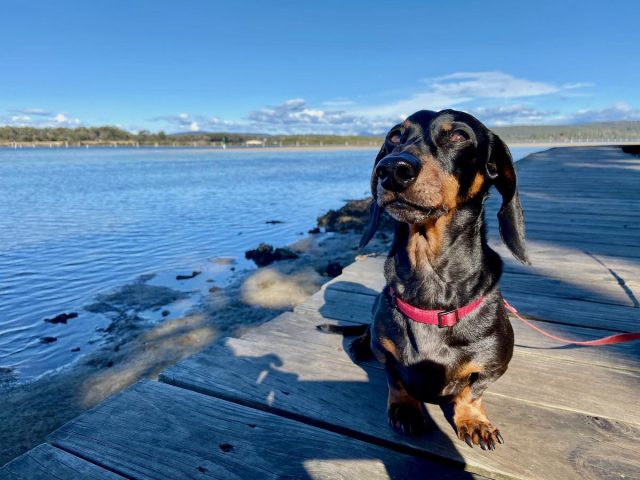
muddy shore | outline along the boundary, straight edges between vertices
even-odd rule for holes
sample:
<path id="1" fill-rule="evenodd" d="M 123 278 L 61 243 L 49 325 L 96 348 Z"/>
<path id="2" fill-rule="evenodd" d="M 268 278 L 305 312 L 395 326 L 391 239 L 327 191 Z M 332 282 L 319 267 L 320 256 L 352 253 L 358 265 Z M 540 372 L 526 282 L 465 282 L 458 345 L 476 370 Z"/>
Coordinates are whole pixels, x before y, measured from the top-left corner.
<path id="1" fill-rule="evenodd" d="M 111 315 L 112 322 L 105 334 L 105 341 L 102 347 L 71 365 L 27 384 L 2 387 L 3 407 L 0 411 L 0 424 L 3 433 L 0 445 L 0 465 L 44 441 L 47 435 L 67 421 L 131 384 L 143 378 L 155 379 L 163 369 L 227 336 L 236 336 L 293 308 L 315 292 L 344 266 L 352 263 L 357 255 L 388 250 L 392 234 L 381 231 L 365 250 L 358 250 L 359 235 L 368 218 L 366 200 L 348 202 L 340 211 L 331 211 L 318 219 L 319 233 L 313 233 L 286 248 L 298 257 L 277 261 L 265 266 L 235 272 L 227 286 L 219 287 L 214 284 L 195 306 L 179 317 L 157 322 L 144 322 L 136 312 L 153 309 L 161 315 L 167 303 L 180 298 L 180 292 L 148 284 L 146 277 L 109 295 L 90 307 Z M 183 279 L 187 284 L 199 277 L 195 276 Z"/>

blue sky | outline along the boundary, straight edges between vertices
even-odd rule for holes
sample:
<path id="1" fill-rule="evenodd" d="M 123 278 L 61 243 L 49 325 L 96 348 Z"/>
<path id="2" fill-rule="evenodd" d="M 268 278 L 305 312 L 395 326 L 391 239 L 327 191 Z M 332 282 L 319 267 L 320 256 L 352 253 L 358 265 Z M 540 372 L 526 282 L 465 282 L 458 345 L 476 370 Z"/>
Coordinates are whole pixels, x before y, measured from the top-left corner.
<path id="1" fill-rule="evenodd" d="M 490 125 L 575 123 L 602 120 L 640 119 L 640 27 L 640 3 L 632 1 L 561 1 L 545 2 L 489 1 L 303 1 L 256 2 L 96 0 L 86 1 L 15 0 L 3 3 L 0 39 L 0 125 L 68 126 L 113 124 L 132 131 L 143 129 L 172 132 L 192 130 L 282 133 L 379 133 L 414 110 L 452 108 L 470 111 Z"/>

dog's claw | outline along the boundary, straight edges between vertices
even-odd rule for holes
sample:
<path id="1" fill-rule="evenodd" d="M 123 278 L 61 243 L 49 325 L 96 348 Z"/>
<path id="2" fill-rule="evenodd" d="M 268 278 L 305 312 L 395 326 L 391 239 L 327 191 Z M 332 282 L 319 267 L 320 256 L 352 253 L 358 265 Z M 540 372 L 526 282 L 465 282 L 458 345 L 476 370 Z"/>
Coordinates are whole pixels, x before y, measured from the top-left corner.
<path id="1" fill-rule="evenodd" d="M 461 422 L 457 426 L 458 437 L 473 448 L 474 445 L 478 445 L 483 451 L 495 451 L 498 443 L 502 444 L 504 441 L 498 430 L 489 423 L 485 421 L 467 421 L 465 422 Z"/>
<path id="2" fill-rule="evenodd" d="M 394 404 L 389 408 L 388 415 L 389 423 L 392 429 L 401 434 L 409 436 L 418 436 L 426 430 L 426 426 L 422 411 L 416 409 L 412 407 L 400 404 Z"/>

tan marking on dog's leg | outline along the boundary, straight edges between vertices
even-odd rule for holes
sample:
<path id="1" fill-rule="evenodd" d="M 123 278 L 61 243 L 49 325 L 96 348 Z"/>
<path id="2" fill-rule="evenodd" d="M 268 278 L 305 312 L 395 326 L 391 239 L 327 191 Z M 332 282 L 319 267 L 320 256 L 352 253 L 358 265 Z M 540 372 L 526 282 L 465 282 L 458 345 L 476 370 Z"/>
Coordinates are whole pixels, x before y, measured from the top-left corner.
<path id="1" fill-rule="evenodd" d="M 399 357 L 396 345 L 389 338 L 383 337 L 381 338 L 380 339 L 380 343 L 386 353 L 390 354 L 396 361 L 399 361 Z"/>
<path id="2" fill-rule="evenodd" d="M 487 417 L 486 412 L 482 403 L 482 396 L 475 398 L 472 397 L 472 390 L 470 386 L 466 386 L 453 400 L 454 406 L 454 413 L 453 420 L 457 431 L 458 437 L 466 442 L 469 446 L 476 445 L 480 445 L 483 450 L 488 449 L 493 450 L 498 443 L 503 443 L 500 433 L 491 423 Z"/>

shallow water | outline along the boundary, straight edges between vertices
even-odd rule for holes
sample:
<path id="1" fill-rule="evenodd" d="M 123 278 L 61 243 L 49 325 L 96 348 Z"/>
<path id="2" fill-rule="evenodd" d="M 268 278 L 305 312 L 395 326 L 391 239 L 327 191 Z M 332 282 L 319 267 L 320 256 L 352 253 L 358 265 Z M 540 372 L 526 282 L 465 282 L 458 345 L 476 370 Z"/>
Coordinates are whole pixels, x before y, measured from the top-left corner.
<path id="1" fill-rule="evenodd" d="M 26 149 L 20 150 L 0 149 L 0 383 L 9 378 L 14 382 L 30 380 L 47 371 L 64 366 L 96 346 L 104 335 L 99 331 L 110 323 L 105 316 L 81 310 L 95 301 L 96 296 L 133 281 L 142 274 L 162 272 L 159 278 L 203 269 L 208 277 L 223 283 L 229 267 L 209 261 L 215 257 L 236 257 L 240 269 L 249 266 L 243 259 L 244 251 L 262 242 L 285 246 L 315 226 L 317 217 L 330 208 L 339 208 L 345 199 L 362 197 L 368 194 L 369 171 L 376 150 L 310 151 L 234 151 L 183 149 Z M 79 313 L 79 317 L 55 326 L 43 320 L 71 310 Z M 513 149 L 514 158 L 519 158 L 538 149 Z M 57 337 L 57 341 L 45 345 L 41 340 L 45 336 Z M 279 220 L 285 223 L 266 224 L 270 220 Z"/>

